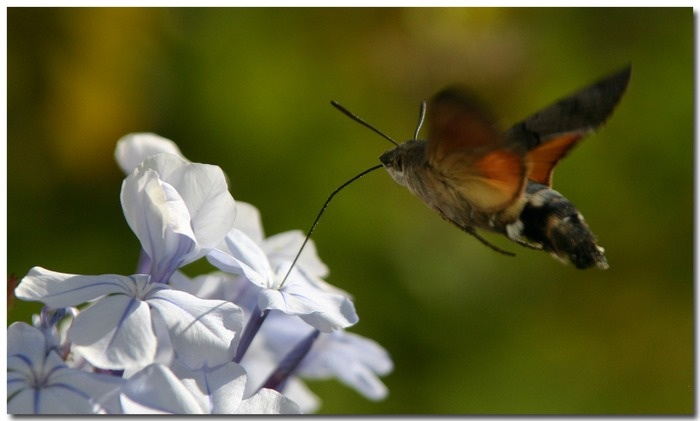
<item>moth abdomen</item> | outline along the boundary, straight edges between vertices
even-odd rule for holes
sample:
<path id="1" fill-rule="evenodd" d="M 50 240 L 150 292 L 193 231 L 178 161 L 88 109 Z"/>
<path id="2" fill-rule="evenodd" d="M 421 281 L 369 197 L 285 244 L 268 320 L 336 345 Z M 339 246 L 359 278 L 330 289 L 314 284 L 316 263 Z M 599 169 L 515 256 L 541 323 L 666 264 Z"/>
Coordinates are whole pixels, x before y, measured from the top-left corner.
<path id="1" fill-rule="evenodd" d="M 526 202 L 516 224 L 520 235 L 542 246 L 544 250 L 549 252 L 565 261 L 569 261 L 580 269 L 595 267 L 602 269 L 608 269 L 608 264 L 604 254 L 604 249 L 598 245 L 595 236 L 574 204 L 558 192 L 543 185 L 530 182 L 526 191 Z"/>

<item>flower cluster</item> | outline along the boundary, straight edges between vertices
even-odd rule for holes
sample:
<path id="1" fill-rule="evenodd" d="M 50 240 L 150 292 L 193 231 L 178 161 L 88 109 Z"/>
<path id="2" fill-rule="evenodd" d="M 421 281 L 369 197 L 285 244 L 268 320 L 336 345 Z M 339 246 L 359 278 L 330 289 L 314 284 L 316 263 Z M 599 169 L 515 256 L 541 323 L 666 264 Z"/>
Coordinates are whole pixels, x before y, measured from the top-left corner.
<path id="1" fill-rule="evenodd" d="M 15 289 L 16 298 L 44 303 L 42 313 L 34 316 L 33 325 L 17 321 L 7 328 L 8 356 L 7 407 L 10 414 L 77 414 L 81 413 L 134 414 L 258 414 L 315 412 L 321 402 L 303 383 L 302 378 L 336 378 L 370 399 L 383 399 L 388 391 L 378 377 L 392 371 L 392 363 L 386 351 L 375 342 L 344 330 L 359 321 L 349 294 L 323 281 L 328 272 L 310 240 L 295 263 L 295 257 L 305 238 L 300 231 L 292 231 L 265 237 L 257 208 L 236 200 L 229 193 L 224 172 L 217 166 L 189 162 L 172 141 L 149 133 L 125 135 L 117 144 L 115 156 L 126 177 L 122 184 L 121 202 L 125 218 L 142 245 L 135 275 L 81 275 L 60 273 L 34 266 Z M 218 270 L 190 279 L 179 268 L 204 257 Z"/>

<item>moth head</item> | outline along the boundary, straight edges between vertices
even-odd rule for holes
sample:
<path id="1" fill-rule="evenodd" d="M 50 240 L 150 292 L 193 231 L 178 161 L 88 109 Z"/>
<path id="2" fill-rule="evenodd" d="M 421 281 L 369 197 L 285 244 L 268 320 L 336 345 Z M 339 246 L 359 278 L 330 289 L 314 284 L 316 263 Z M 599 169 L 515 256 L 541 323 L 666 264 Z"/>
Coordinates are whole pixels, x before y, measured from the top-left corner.
<path id="1" fill-rule="evenodd" d="M 397 184 L 403 185 L 407 184 L 407 178 L 410 172 L 418 170 L 425 162 L 425 141 L 409 140 L 382 154 L 379 159 L 384 167 Z"/>

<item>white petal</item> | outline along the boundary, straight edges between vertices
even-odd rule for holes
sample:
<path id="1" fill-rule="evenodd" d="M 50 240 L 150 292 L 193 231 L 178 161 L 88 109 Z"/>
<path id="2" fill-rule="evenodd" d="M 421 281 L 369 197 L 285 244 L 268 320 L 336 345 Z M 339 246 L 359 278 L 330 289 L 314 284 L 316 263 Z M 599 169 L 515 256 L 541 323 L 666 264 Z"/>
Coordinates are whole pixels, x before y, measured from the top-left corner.
<path id="1" fill-rule="evenodd" d="M 214 405 L 212 409 L 212 414 L 232 414 L 242 400 L 247 378 L 244 369 L 240 365 L 230 362 L 209 374 L 207 378 L 212 401 Z"/>
<path id="2" fill-rule="evenodd" d="M 334 330 L 351 326 L 359 320 L 352 303 L 348 298 L 337 294 L 326 293 L 312 287 L 296 282 L 284 286 L 281 290 L 268 289 L 261 292 L 258 305 L 262 309 L 276 309 L 290 315 L 298 315 L 306 322 L 322 332 L 330 332 Z"/>
<path id="3" fill-rule="evenodd" d="M 166 367 L 160 364 L 152 364 L 129 378 L 122 389 L 121 401 L 124 413 L 133 414 L 201 414 L 205 413 L 200 403 L 173 373 Z"/>
<path id="4" fill-rule="evenodd" d="M 264 323 L 260 332 L 264 337 L 264 342 L 276 355 L 278 359 L 282 358 L 300 341 L 313 333 L 315 329 L 304 321 L 296 317 L 290 317 L 281 312 L 271 312 L 268 316 Z M 329 335 L 322 335 L 322 338 Z"/>
<path id="5" fill-rule="evenodd" d="M 42 332 L 24 323 L 15 323 L 8 328 L 8 356 L 8 376 L 7 381 L 8 413 L 19 414 L 84 414 L 104 412 L 119 413 L 119 406 L 116 400 L 116 392 L 121 384 L 121 378 L 77 370 L 67 367 L 64 361 L 54 352 L 46 353 L 46 341 Z"/>
<path id="6" fill-rule="evenodd" d="M 155 363 L 160 363 L 169 366 L 175 358 L 175 351 L 173 347 L 167 325 L 158 312 L 151 309 L 151 313 L 152 324 L 157 343 L 156 355 L 153 361 Z M 124 374 L 127 379 L 133 372 L 128 375 Z"/>
<path id="7" fill-rule="evenodd" d="M 356 360 L 348 360 L 343 354 L 330 352 L 327 357 L 327 362 L 335 367 L 335 373 L 339 380 L 345 384 L 355 389 L 369 399 L 376 400 L 384 399 L 388 395 L 388 390 L 385 385 L 381 382 L 375 373 L 365 365 Z"/>
<path id="8" fill-rule="evenodd" d="M 151 271 L 157 281 L 161 281 L 189 260 L 198 250 L 194 233 L 191 228 L 189 211 L 181 196 L 174 188 L 160 179 L 158 173 L 153 170 L 139 171 L 152 160 L 162 156 L 158 155 L 148 159 L 131 175 L 124 180 L 121 193 L 121 201 L 125 217 L 129 225 L 139 239 L 143 249 L 152 260 L 153 267 Z"/>
<path id="9" fill-rule="evenodd" d="M 17 354 L 8 359 L 8 413 L 23 414 L 33 414 L 50 413 L 51 408 L 46 406 L 45 402 L 51 396 L 48 391 L 51 386 L 51 376 L 53 372 L 66 369 L 65 364 L 53 351 L 47 354 L 43 354 L 32 360 L 23 359 L 29 354 Z M 73 407 L 77 408 L 82 402 L 74 402 L 71 398 L 66 402 L 66 406 L 60 405 L 52 411 L 67 413 Z M 24 348 L 36 346 L 44 351 L 46 342 L 43 340 L 39 343 L 23 343 Z M 45 396 L 43 392 L 47 392 Z"/>
<path id="10" fill-rule="evenodd" d="M 380 375 L 385 375 L 389 373 L 393 370 L 393 363 L 387 351 L 375 341 L 365 337 L 349 332 L 344 332 L 345 343 L 353 348 L 353 352 L 364 365 L 368 366 L 371 370 Z"/>
<path id="11" fill-rule="evenodd" d="M 243 294 L 247 294 L 251 286 L 248 280 L 238 275 L 234 275 L 229 273 L 216 271 L 211 273 L 197 276 L 191 279 L 188 278 L 180 272 L 176 272 L 170 279 L 169 284 L 173 289 L 186 292 L 200 298 L 207 299 L 214 299 L 234 302 L 236 304 L 240 306 L 240 300 Z M 252 304 L 257 304 L 256 299 Z"/>
<path id="12" fill-rule="evenodd" d="M 234 227 L 242 231 L 258 244 L 262 244 L 264 237 L 264 231 L 259 210 L 253 205 L 246 202 L 237 201 L 237 210 L 236 219 L 234 223 Z"/>
<path id="13" fill-rule="evenodd" d="M 196 370 L 192 370 L 176 361 L 172 369 L 173 371 L 192 394 L 207 402 L 207 413 L 216 414 L 229 414 L 233 413 L 242 400 L 247 378 L 245 369 L 236 363 L 230 362 L 216 368 L 207 368 Z"/>
<path id="14" fill-rule="evenodd" d="M 164 180 L 175 188 L 188 208 L 192 227 L 198 243 L 201 248 L 210 249 L 218 245 L 233 226 L 236 215 L 236 204 L 228 189 L 225 176 L 222 170 L 218 166 L 203 164 L 187 164 L 175 170 Z"/>
<path id="15" fill-rule="evenodd" d="M 147 302 L 159 312 L 163 320 L 167 324 L 173 346 L 177 355 L 185 364 L 194 369 L 207 365 L 213 367 L 231 361 L 234 356 L 242 327 L 242 312 L 239 307 L 229 302 L 218 300 L 204 300 L 180 291 L 170 290 L 163 290 L 153 294 Z"/>
<path id="16" fill-rule="evenodd" d="M 170 154 L 157 154 L 145 159 L 136 169 L 137 172 L 145 172 L 149 170 L 155 171 L 161 179 L 165 180 L 177 169 L 189 164 L 189 161 L 184 158 Z"/>
<path id="17" fill-rule="evenodd" d="M 388 389 L 379 379 L 375 373 L 364 365 L 356 364 L 346 364 L 345 368 L 337 372 L 338 379 L 345 384 L 354 388 L 364 396 L 369 399 L 374 400 L 380 400 L 385 398 L 388 394 Z"/>
<path id="18" fill-rule="evenodd" d="M 132 133 L 124 136 L 118 140 L 115 152 L 115 157 L 119 165 L 126 174 L 131 174 L 140 163 L 149 157 L 161 153 L 168 153 L 184 158 L 181 152 L 175 143 L 170 140 L 153 133 Z"/>
<path id="19" fill-rule="evenodd" d="M 213 265 L 222 270 L 227 272 L 244 274 L 250 281 L 259 286 L 265 288 L 269 288 L 274 287 L 274 274 L 267 257 L 262 249 L 256 243 L 240 230 L 234 228 L 227 235 L 225 239 L 226 246 L 225 250 L 214 250 L 208 255 L 208 259 Z"/>
<path id="20" fill-rule="evenodd" d="M 45 386 L 37 390 L 28 387 L 12 397 L 8 404 L 7 411 L 11 414 L 88 414 L 104 412 L 104 409 L 90 401 L 89 397 L 84 395 L 81 391 L 74 388 L 75 385 Z"/>
<path id="21" fill-rule="evenodd" d="M 35 390 L 32 388 L 26 387 L 19 390 L 12 390 L 12 394 L 10 394 L 10 387 L 8 384 L 8 395 L 13 397 L 7 401 L 7 414 L 34 414 L 39 412 L 34 406 Z M 10 376 L 8 376 L 8 380 L 10 380 Z"/>
<path id="22" fill-rule="evenodd" d="M 43 359 L 46 352 L 46 340 L 44 335 L 41 331 L 26 323 L 22 322 L 14 322 L 7 329 L 7 354 L 8 358 L 16 355 L 27 361 L 38 361 Z"/>
<path id="23" fill-rule="evenodd" d="M 280 263 L 286 261 L 292 261 L 302 244 L 305 238 L 305 234 L 300 231 L 288 231 L 268 237 L 263 243 L 263 248 L 272 263 Z M 314 276 L 323 277 L 327 276 L 329 272 L 328 268 L 318 257 L 316 248 L 313 240 L 309 240 L 305 246 L 301 254 L 297 263 L 297 267 L 301 268 L 304 272 L 308 272 Z"/>
<path id="24" fill-rule="evenodd" d="M 345 297 L 337 295 L 331 295 L 331 303 L 328 311 L 311 313 L 306 315 L 300 315 L 300 318 L 320 331 L 327 333 L 332 331 L 349 327 L 355 324 L 359 319 L 356 313 L 353 303 Z"/>
<path id="25" fill-rule="evenodd" d="M 170 278 L 168 283 L 173 289 L 189 293 L 200 298 L 209 299 L 223 299 L 223 291 L 225 288 L 225 281 L 229 275 L 222 272 L 217 272 L 198 276 L 190 279 L 182 271 L 176 271 Z"/>
<path id="26" fill-rule="evenodd" d="M 321 399 L 316 395 L 297 377 L 290 377 L 288 380 L 284 389 L 284 395 L 288 397 L 298 404 L 302 412 L 307 414 L 316 412 L 321 407 Z"/>
<path id="27" fill-rule="evenodd" d="M 75 306 L 81 304 L 110 293 L 125 293 L 124 282 L 130 278 L 120 275 L 107 275 L 89 276 L 66 274 L 52 271 L 39 267 L 33 267 L 22 280 L 15 290 L 15 294 L 18 298 L 29 301 L 40 301 L 52 308 Z"/>
<path id="28" fill-rule="evenodd" d="M 206 256 L 207 260 L 214 266 L 222 271 L 236 275 L 245 275 L 238 260 L 231 255 L 224 244 L 218 248 L 211 250 Z"/>
<path id="29" fill-rule="evenodd" d="M 283 395 L 271 389 L 262 389 L 250 398 L 242 401 L 234 413 L 241 414 L 301 414 L 301 410 L 295 402 Z"/>
<path id="30" fill-rule="evenodd" d="M 68 332 L 68 338 L 74 345 L 74 349 L 93 365 L 106 369 L 120 369 L 132 367 L 145 366 L 154 360 L 156 351 L 156 338 L 152 328 L 150 310 L 146 303 L 130 296 L 116 295 L 104 298 L 80 313 L 73 322 Z"/>
<path id="31" fill-rule="evenodd" d="M 369 399 L 378 400 L 386 397 L 389 391 L 376 375 L 387 375 L 393 368 L 393 364 L 386 350 L 374 341 L 364 337 L 345 331 L 339 331 L 331 334 L 322 336 L 300 366 L 299 375 L 308 378 L 324 379 L 332 377 L 337 377 L 345 384 L 355 389 Z"/>
<path id="32" fill-rule="evenodd" d="M 87 396 L 90 398 L 83 403 L 86 409 L 90 408 L 91 412 L 95 412 L 115 414 L 121 413 L 121 408 L 119 402 L 119 392 L 124 381 L 122 378 L 105 374 L 98 374 L 66 368 L 55 373 L 52 377 L 52 383 L 56 386 L 51 388 L 59 390 L 66 389 L 71 393 L 70 397 L 77 401 Z"/>

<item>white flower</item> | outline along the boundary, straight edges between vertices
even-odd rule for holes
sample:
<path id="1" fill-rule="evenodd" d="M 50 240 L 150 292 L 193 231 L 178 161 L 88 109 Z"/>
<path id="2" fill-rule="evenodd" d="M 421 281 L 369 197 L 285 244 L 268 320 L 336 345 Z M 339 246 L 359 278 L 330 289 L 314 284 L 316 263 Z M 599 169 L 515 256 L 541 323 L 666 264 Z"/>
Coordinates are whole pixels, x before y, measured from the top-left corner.
<path id="1" fill-rule="evenodd" d="M 224 174 L 219 167 L 203 164 L 190 163 L 174 155 L 164 153 L 147 158 L 123 182 L 121 196 L 122 205 L 127 222 L 139 239 L 143 249 L 150 259 L 152 267 L 150 271 L 154 282 L 167 282 L 169 276 L 179 268 L 203 256 L 211 249 L 218 245 L 233 225 L 235 218 L 235 203 L 228 190 Z"/>
<path id="2" fill-rule="evenodd" d="M 305 236 L 301 231 L 296 230 L 284 232 L 265 238 L 259 211 L 255 206 L 245 202 L 237 201 L 237 216 L 233 227 L 242 231 L 262 249 L 273 266 L 285 262 L 291 262 L 303 243 Z M 314 278 L 326 277 L 329 272 L 328 268 L 317 255 L 316 246 L 310 238 L 295 265 L 301 272 L 310 274 Z"/>
<path id="3" fill-rule="evenodd" d="M 225 249 L 215 249 L 206 257 L 213 265 L 226 272 L 243 275 L 251 282 L 260 289 L 258 297 L 258 307 L 262 310 L 278 310 L 288 315 L 295 315 L 322 332 L 328 332 L 355 324 L 358 320 L 353 304 L 346 296 L 325 291 L 314 286 L 296 268 L 292 269 L 283 285 L 282 280 L 289 270 L 291 262 L 279 263 L 275 269 L 262 248 L 240 230 L 235 228 L 225 237 Z"/>
<path id="4" fill-rule="evenodd" d="M 321 378 L 336 377 L 371 399 L 382 399 L 388 392 L 377 376 L 387 374 L 393 366 L 385 350 L 372 341 L 342 330 L 359 321 L 350 294 L 323 281 L 329 270 L 317 255 L 313 241 L 305 239 L 301 231 L 289 231 L 265 238 L 259 211 L 252 205 L 235 201 L 228 191 L 226 178 L 219 167 L 189 162 L 172 141 L 150 133 L 132 133 L 119 140 L 114 156 L 126 175 L 120 196 L 125 218 L 142 245 L 135 275 L 78 275 L 55 272 L 37 266 L 31 269 L 14 291 L 17 298 L 46 304 L 34 327 L 19 322 L 8 327 L 8 413 L 253 414 L 294 414 L 318 409 L 321 400 L 306 388 L 300 377 Z M 189 278 L 179 269 L 204 256 L 221 271 Z"/>
<path id="5" fill-rule="evenodd" d="M 102 413 L 120 413 L 120 408 L 117 395 L 123 379 L 113 376 L 91 373 L 68 367 L 55 351 L 50 351 L 43 332 L 25 323 L 17 322 L 9 326 L 7 332 L 7 412 L 11 414 L 79 414 Z"/>
<path id="6" fill-rule="evenodd" d="M 367 398 L 373 400 L 385 399 L 389 391 L 378 377 L 389 374 L 393 369 L 393 363 L 386 350 L 374 341 L 351 332 L 343 331 L 337 331 L 321 335 L 300 365 L 297 374 L 303 378 L 312 379 L 321 379 L 336 378 L 348 386 L 353 388 Z"/>
<path id="7" fill-rule="evenodd" d="M 323 379 L 336 378 L 348 386 L 353 388 L 369 399 L 380 400 L 387 396 L 388 390 L 378 377 L 392 372 L 393 364 L 386 350 L 374 341 L 356 334 L 342 330 L 320 334 L 293 374 L 306 379 Z M 243 361 L 244 366 L 251 367 L 248 371 L 254 383 L 259 385 L 270 375 L 269 366 L 270 357 L 260 350 L 261 345 L 274 355 L 273 360 L 279 361 L 295 344 L 299 343 L 313 331 L 310 327 L 292 318 L 270 315 L 260 331 L 260 338 L 253 344 L 257 348 L 252 348 Z"/>
<path id="8" fill-rule="evenodd" d="M 301 410 L 293 401 L 279 393 L 268 389 L 263 389 L 248 399 L 243 399 L 247 377 L 244 369 L 236 363 L 228 363 L 215 368 L 204 367 L 199 370 L 193 370 L 176 362 L 172 370 L 161 364 L 150 365 L 128 379 L 122 388 L 121 401 L 125 413 L 134 414 L 298 414 Z"/>
<path id="9" fill-rule="evenodd" d="M 93 304 L 76 317 L 68 331 L 68 338 L 75 350 L 94 366 L 105 369 L 120 369 L 142 367 L 154 361 L 157 345 L 157 336 L 154 330 L 153 311 L 157 311 L 158 315 L 167 328 L 170 340 L 179 357 L 192 367 L 196 368 L 206 364 L 215 365 L 232 360 L 242 327 L 242 314 L 240 309 L 232 303 L 218 300 L 204 300 L 183 292 L 169 289 L 166 285 L 150 283 L 147 275 L 135 275 L 131 276 L 113 275 L 84 276 L 58 273 L 35 266 L 15 290 L 16 297 L 30 301 L 40 301 L 52 308 L 69 307 L 96 300 Z"/>

